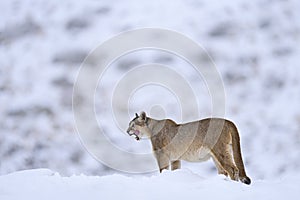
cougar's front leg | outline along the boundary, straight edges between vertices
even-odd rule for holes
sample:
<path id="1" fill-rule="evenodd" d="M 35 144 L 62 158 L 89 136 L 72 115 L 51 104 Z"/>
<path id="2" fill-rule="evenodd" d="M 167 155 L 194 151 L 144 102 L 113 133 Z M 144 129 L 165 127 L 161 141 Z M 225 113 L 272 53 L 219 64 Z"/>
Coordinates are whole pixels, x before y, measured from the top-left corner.
<path id="1" fill-rule="evenodd" d="M 162 152 L 156 152 L 155 155 L 156 153 L 156 158 L 159 166 L 159 170 L 161 174 L 162 170 L 167 169 L 168 171 L 169 167 L 169 162 L 170 164 L 169 157 L 167 155 Z"/>
<path id="2" fill-rule="evenodd" d="M 171 169 L 173 170 L 180 169 L 181 168 L 181 164 L 180 160 L 175 160 L 177 161 L 172 161 L 171 164 Z"/>

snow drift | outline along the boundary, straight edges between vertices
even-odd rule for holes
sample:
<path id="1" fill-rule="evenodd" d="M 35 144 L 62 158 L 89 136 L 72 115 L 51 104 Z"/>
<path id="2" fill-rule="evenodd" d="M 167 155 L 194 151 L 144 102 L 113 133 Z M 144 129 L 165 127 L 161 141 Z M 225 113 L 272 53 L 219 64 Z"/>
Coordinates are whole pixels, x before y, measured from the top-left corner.
<path id="1" fill-rule="evenodd" d="M 299 187 L 300 181 L 300 175 L 289 177 L 279 178 L 275 180 L 253 180 L 253 184 L 249 186 L 243 184 L 239 182 L 234 182 L 226 179 L 222 176 L 217 176 L 210 178 L 204 178 L 186 169 L 179 170 L 171 172 L 167 171 L 151 176 L 138 175 L 129 177 L 124 175 L 117 174 L 104 176 L 91 176 L 81 175 L 68 177 L 64 177 L 57 173 L 47 169 L 30 170 L 21 171 L 6 175 L 0 177 L 0 199 L 5 200 L 17 200 L 26 198 L 31 200 L 38 199 L 50 200 L 57 199 L 70 199 L 74 200 L 79 199 L 158 199 L 193 199 L 220 199 L 227 200 L 241 199 L 245 200 L 262 199 L 266 200 L 269 199 L 295 199 L 299 197 L 300 193 Z"/>

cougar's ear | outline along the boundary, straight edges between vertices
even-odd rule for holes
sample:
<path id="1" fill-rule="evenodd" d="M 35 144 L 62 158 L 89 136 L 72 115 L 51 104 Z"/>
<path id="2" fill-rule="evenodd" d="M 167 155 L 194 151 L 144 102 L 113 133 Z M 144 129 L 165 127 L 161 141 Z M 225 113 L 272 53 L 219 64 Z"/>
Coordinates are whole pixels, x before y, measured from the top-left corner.
<path id="1" fill-rule="evenodd" d="M 139 117 L 137 113 L 135 113 L 135 117 L 138 118 Z"/>
<path id="2" fill-rule="evenodd" d="M 141 121 L 145 121 L 146 119 L 146 114 L 143 110 L 140 114 L 139 118 Z"/>

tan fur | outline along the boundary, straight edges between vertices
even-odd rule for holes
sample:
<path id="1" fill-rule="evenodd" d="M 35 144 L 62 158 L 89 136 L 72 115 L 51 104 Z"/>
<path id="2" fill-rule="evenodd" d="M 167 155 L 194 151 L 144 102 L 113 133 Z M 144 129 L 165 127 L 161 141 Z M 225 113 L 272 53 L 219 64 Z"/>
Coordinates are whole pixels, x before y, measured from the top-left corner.
<path id="1" fill-rule="evenodd" d="M 179 169 L 180 167 L 180 160 L 195 162 L 205 161 L 212 158 L 215 164 L 219 174 L 223 174 L 230 177 L 233 180 L 237 181 L 239 180 L 246 184 L 250 184 L 251 182 L 250 178 L 246 175 L 242 158 L 240 146 L 240 140 L 237 128 L 232 122 L 225 119 L 215 118 L 210 118 L 183 124 L 177 124 L 173 121 L 169 119 L 157 120 L 147 117 L 143 111 L 139 117 L 136 113 L 136 117 L 129 123 L 129 127 L 127 131 L 129 135 L 134 135 L 138 141 L 141 138 L 150 138 L 155 156 L 158 163 L 160 172 L 164 169 L 169 169 L 170 164 L 172 170 Z"/>

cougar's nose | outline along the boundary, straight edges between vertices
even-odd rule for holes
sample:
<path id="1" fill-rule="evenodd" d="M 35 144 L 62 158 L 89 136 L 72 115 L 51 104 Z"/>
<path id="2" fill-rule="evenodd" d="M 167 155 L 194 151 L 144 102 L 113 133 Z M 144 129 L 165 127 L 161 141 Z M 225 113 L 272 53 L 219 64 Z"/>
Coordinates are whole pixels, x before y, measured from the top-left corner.
<path id="1" fill-rule="evenodd" d="M 129 134 L 130 130 L 130 128 L 128 128 L 126 132 Z"/>

